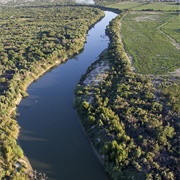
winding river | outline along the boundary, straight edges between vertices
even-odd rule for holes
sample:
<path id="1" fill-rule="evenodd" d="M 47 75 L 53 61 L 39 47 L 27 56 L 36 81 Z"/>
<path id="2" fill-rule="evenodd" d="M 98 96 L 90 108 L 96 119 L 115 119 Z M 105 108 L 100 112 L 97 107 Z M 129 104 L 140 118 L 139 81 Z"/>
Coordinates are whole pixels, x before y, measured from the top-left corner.
<path id="1" fill-rule="evenodd" d="M 18 122 L 21 127 L 19 142 L 30 162 L 33 168 L 38 171 L 46 173 L 49 180 L 108 180 L 110 179 L 106 173 L 105 173 L 101 163 L 95 154 L 87 137 L 82 128 L 77 115 L 73 107 L 73 102 L 74 90 L 77 84 L 80 79 L 81 75 L 85 73 L 87 68 L 94 62 L 102 51 L 107 48 L 109 41 L 108 37 L 105 34 L 105 29 L 109 22 L 111 20 L 117 15 L 113 12 L 105 11 L 105 17 L 92 28 L 88 33 L 87 38 L 87 42 L 82 53 L 64 63 L 45 74 L 38 80 L 30 85 L 27 91 L 29 95 L 27 98 L 23 99 L 18 107 L 18 113 L 20 113 L 20 117 L 18 117 Z"/>

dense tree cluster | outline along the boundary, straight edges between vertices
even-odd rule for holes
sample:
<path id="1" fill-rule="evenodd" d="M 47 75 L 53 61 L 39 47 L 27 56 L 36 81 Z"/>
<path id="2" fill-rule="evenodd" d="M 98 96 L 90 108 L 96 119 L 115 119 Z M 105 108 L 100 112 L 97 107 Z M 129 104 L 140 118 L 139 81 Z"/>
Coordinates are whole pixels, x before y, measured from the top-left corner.
<path id="1" fill-rule="evenodd" d="M 110 44 L 107 52 L 101 56 L 99 60 L 92 65 L 82 77 L 75 91 L 75 106 L 87 133 L 94 145 L 98 150 L 102 157 L 105 169 L 114 180 L 133 178 L 137 179 L 179 179 L 179 146 L 179 109 L 178 107 L 179 103 L 178 86 L 174 84 L 170 84 L 161 91 L 159 87 L 154 85 L 151 77 L 133 73 L 122 43 L 120 33 L 120 23 L 127 12 L 123 12 L 111 21 L 106 31 L 110 38 Z M 84 83 L 87 78 L 96 64 L 105 60 L 109 62 L 110 70 L 99 83 L 89 84 Z M 173 92 L 171 90 L 176 87 Z"/>
<path id="2" fill-rule="evenodd" d="M 0 13 L 0 34 L 1 38 L 0 47 L 0 179 L 27 179 L 26 171 L 27 171 L 26 163 L 24 163 L 22 150 L 17 144 L 16 140 L 19 132 L 19 128 L 15 119 L 16 115 L 15 107 L 22 97 L 28 96 L 25 91 L 30 82 L 39 77 L 43 73 L 53 66 L 65 61 L 69 57 L 81 51 L 83 48 L 86 37 L 87 30 L 91 27 L 104 16 L 103 12 L 95 8 L 76 6 L 20 6 L 12 7 L 2 6 Z"/>

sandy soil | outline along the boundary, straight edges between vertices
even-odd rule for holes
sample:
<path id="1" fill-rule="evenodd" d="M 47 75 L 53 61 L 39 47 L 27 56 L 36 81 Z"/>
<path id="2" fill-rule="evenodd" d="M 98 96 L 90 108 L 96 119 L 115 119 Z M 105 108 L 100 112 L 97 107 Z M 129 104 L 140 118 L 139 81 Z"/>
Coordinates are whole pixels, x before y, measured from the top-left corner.
<path id="1" fill-rule="evenodd" d="M 110 68 L 108 64 L 107 64 L 103 61 L 104 62 L 97 63 L 95 68 L 91 71 L 84 81 L 83 84 L 86 85 L 98 85 L 103 79 L 107 77 L 107 74 Z"/>
<path id="2" fill-rule="evenodd" d="M 135 21 L 140 22 L 148 21 L 149 20 L 154 21 L 160 16 L 148 15 L 147 16 L 143 16 L 137 17 L 134 19 Z"/>
<path id="3" fill-rule="evenodd" d="M 87 85 L 91 86 L 98 85 L 101 81 L 107 77 L 108 73 L 108 72 L 110 68 L 107 62 L 107 60 L 105 60 L 100 62 L 99 62 L 95 65 L 93 70 L 91 71 L 90 72 L 86 77 L 86 78 L 83 82 L 83 83 L 86 87 Z M 93 100 L 93 96 L 94 92 L 92 92 L 94 91 L 90 92 L 88 103 L 91 104 Z"/>
<path id="4" fill-rule="evenodd" d="M 167 73 L 172 76 L 176 76 L 180 77 L 180 68 L 179 68 L 173 72 Z"/>

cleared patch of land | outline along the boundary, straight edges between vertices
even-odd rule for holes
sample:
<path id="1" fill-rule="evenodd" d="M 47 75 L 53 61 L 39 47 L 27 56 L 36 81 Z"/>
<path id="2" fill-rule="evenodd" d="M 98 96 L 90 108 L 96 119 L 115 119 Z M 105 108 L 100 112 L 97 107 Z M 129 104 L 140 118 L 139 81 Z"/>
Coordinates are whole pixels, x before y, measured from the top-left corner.
<path id="1" fill-rule="evenodd" d="M 133 57 L 134 61 L 134 65 L 138 73 L 147 74 L 163 74 L 174 71 L 180 67 L 180 55 L 178 45 L 179 40 L 177 40 L 178 34 L 178 23 L 174 23 L 176 22 L 178 13 L 163 12 L 151 11 L 131 11 L 124 19 L 122 25 L 122 34 L 123 40 L 127 53 Z M 173 23 L 173 28 L 171 25 Z"/>
<path id="2" fill-rule="evenodd" d="M 89 85 L 95 84 L 95 85 L 99 84 L 99 82 L 103 80 L 107 75 L 108 70 L 110 69 L 108 63 L 107 65 L 104 61 L 100 63 L 99 63 L 94 67 L 92 68 L 94 68 L 89 74 L 83 83 L 86 85 L 90 84 Z"/>

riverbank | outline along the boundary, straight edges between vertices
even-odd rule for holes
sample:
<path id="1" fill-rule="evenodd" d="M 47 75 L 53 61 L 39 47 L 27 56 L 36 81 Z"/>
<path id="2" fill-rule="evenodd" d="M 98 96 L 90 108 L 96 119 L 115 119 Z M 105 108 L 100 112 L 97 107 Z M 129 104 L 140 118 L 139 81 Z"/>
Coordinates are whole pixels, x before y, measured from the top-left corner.
<path id="1" fill-rule="evenodd" d="M 94 153 L 99 160 L 102 165 L 104 165 L 103 157 L 102 156 L 99 152 L 97 148 L 94 146 L 87 133 L 83 125 L 82 124 L 82 123 L 78 114 L 76 110 L 75 110 L 77 117 L 78 117 L 81 128 L 82 129 L 84 134 L 88 140 Z"/>
<path id="2" fill-rule="evenodd" d="M 68 47 L 59 45 L 60 41 L 57 41 L 57 36 L 53 44 L 51 41 L 51 45 L 54 45 L 55 49 L 51 48 L 42 58 L 42 51 L 45 50 L 37 46 L 36 41 L 42 45 L 42 40 L 44 44 L 46 43 L 47 50 L 49 47 L 48 43 L 50 38 L 53 39 L 53 36 L 43 36 L 42 38 L 38 36 L 40 39 L 29 37 L 32 40 L 28 48 L 26 42 L 19 40 L 18 42 L 21 44 L 25 43 L 26 45 L 19 46 L 19 44 L 15 49 L 14 38 L 18 38 L 18 33 L 14 36 L 11 44 L 8 43 L 10 38 L 6 39 L 6 35 L 7 31 L 4 32 L 3 25 L 1 28 L 4 33 L 4 37 L 2 43 L 5 43 L 8 47 L 4 46 L 4 54 L 7 55 L 7 61 L 12 64 L 6 67 L 7 63 L 3 62 L 3 70 L 4 74 L 0 74 L 0 80 L 2 81 L 0 95 L 0 111 L 1 117 L 0 121 L 1 129 L 1 142 L 0 146 L 3 150 L 2 162 L 2 175 L 1 179 L 4 176 L 12 176 L 17 179 L 21 176 L 26 177 L 28 171 L 33 171 L 30 163 L 26 157 L 24 157 L 23 153 L 17 141 L 15 144 L 15 142 L 19 135 L 19 130 L 20 128 L 16 121 L 16 116 L 19 116 L 21 114 L 17 114 L 17 108 L 23 98 L 29 96 L 26 92 L 30 84 L 38 79 L 45 73 L 51 69 L 68 60 L 68 57 L 72 57 L 83 50 L 84 44 L 86 42 L 86 38 L 87 32 L 90 28 L 104 17 L 104 12 L 100 12 L 100 10 L 92 9 L 91 16 L 88 23 L 81 18 L 82 22 L 81 23 L 84 27 L 78 31 L 81 35 L 81 37 L 78 37 L 78 33 L 72 40 L 67 39 L 62 43 L 66 43 L 69 41 Z M 21 175 L 18 173 L 14 174 L 13 168 L 16 166 L 21 168 Z M 29 17 L 23 19 L 23 25 L 21 22 L 21 16 L 19 21 L 25 29 L 27 28 L 25 23 Z M 26 53 L 21 54 L 21 59 L 18 60 L 19 54 L 16 53 L 22 51 Z M 9 51 L 7 49 L 12 49 L 13 56 L 8 56 Z M 35 32 L 30 34 L 29 30 L 25 36 L 36 34 Z M 13 57 L 17 57 L 16 64 L 12 60 Z M 83 8 L 83 12 L 87 12 L 88 8 L 81 7 Z M 33 56 L 34 50 L 33 48 L 36 48 L 36 55 Z M 10 12 L 12 13 L 16 10 L 18 14 L 18 6 L 14 11 Z M 39 13 L 47 7 L 38 10 Z M 86 18 L 88 17 L 87 13 L 83 14 Z M 96 15 L 95 18 L 92 18 L 93 13 Z M 39 30 L 38 28 L 32 29 L 33 30 Z M 39 7 L 34 7 L 33 10 L 38 8 Z M 53 53 L 46 56 L 46 55 L 51 52 Z M 66 7 L 70 9 L 74 7 Z M 50 14 L 46 13 L 46 17 Z M 35 42 L 35 46 L 31 45 Z M 13 26 L 15 24 L 8 24 L 11 25 Z M 27 47 L 24 50 L 23 47 Z M 7 9 L 5 7 L 4 11 Z M 51 9 L 54 12 L 50 7 L 49 10 Z M 61 14 L 58 16 L 62 16 Z M 72 43 L 74 46 L 73 48 Z"/>
<path id="3" fill-rule="evenodd" d="M 29 85 L 33 82 L 40 78 L 41 76 L 52 68 L 56 67 L 57 66 L 62 62 L 65 62 L 65 58 L 64 60 L 55 61 L 55 63 L 48 66 L 47 65 L 43 67 L 47 67 L 45 69 L 41 69 L 41 71 L 39 71 L 39 74 L 35 74 L 37 75 L 31 73 L 31 76 L 28 76 L 28 80 L 26 79 L 25 78 L 23 82 L 22 80 L 23 86 L 23 91 L 26 92 Z M 19 159 L 18 158 L 18 163 L 22 164 L 20 166 L 25 168 L 24 173 L 25 171 L 25 174 L 29 177 L 33 177 L 33 169 L 31 164 L 28 158 L 26 157 L 28 156 L 24 156 Z M 12 107 L 11 111 L 10 109 L 10 114 L 17 114 L 17 110 L 18 106 L 23 98 L 24 98 L 21 94 L 21 92 L 17 97 L 15 101 L 15 107 Z M 17 141 L 18 144 L 22 149 L 21 144 L 20 146 L 18 139 Z M 20 115 L 21 114 L 17 115 L 20 116 Z M 30 75 L 29 72 L 28 74 Z"/>
<path id="4" fill-rule="evenodd" d="M 60 60 L 56 60 L 53 64 L 51 61 L 49 65 L 45 64 L 38 65 L 39 72 L 38 74 L 30 73 L 28 72 L 27 80 L 26 77 L 23 82 L 22 80 L 23 86 L 23 91 L 26 92 L 30 84 L 37 80 L 43 75 L 51 69 L 56 67 L 68 60 L 69 59 L 64 59 Z M 25 164 L 26 168 L 25 173 L 26 171 L 26 175 L 27 173 L 29 177 L 33 177 L 32 176 L 33 169 L 32 166 L 30 162 L 26 156 L 25 156 L 21 159 L 19 159 L 19 162 Z M 16 96 L 19 97 L 16 100 L 16 106 L 11 110 L 11 114 L 15 113 L 16 114 L 18 106 L 23 98 L 24 98 L 21 94 L 20 92 L 20 94 Z M 79 49 L 79 51 L 83 50 L 81 49 L 83 48 Z M 43 67 L 42 66 L 46 68 L 41 68 L 39 67 Z"/>
<path id="5" fill-rule="evenodd" d="M 119 23 L 122 19 L 121 15 L 111 22 L 108 28 L 108 34 L 112 39 L 108 51 L 110 66 L 108 75 L 102 80 L 101 76 L 104 72 L 99 70 L 104 68 L 104 60 L 102 57 L 102 62 L 93 63 L 82 77 L 75 91 L 75 107 L 80 117 L 83 125 L 88 136 L 104 157 L 104 165 L 105 169 L 113 179 L 123 179 L 124 177 L 128 179 L 145 179 L 149 177 L 153 178 L 158 177 L 166 180 L 171 173 L 173 178 L 178 178 L 178 155 L 177 151 L 178 147 L 176 143 L 179 136 L 178 125 L 175 120 L 179 119 L 178 93 L 179 89 L 178 77 L 173 77 L 169 80 L 163 79 L 162 88 L 157 81 L 157 86 L 154 86 L 152 79 L 149 75 L 145 75 L 134 73 L 129 60 L 126 55 L 121 39 Z M 168 155 L 166 160 L 162 160 L 164 154 L 168 154 L 171 150 L 172 156 Z M 173 99 L 172 103 L 167 102 L 165 98 Z M 168 136 L 165 131 L 172 132 Z M 171 165 L 171 158 L 175 165 Z M 167 143 L 169 147 L 166 147 Z"/>
<path id="6" fill-rule="evenodd" d="M 108 44 L 107 37 L 104 37 L 104 31 L 106 26 L 112 18 L 116 16 L 114 13 L 106 12 L 106 17 L 93 28 L 88 34 L 84 50 L 77 58 L 73 59 L 53 70 L 31 86 L 28 91 L 30 96 L 24 100 L 20 106 L 19 111 L 21 115 L 18 119 L 19 123 L 22 127 L 23 131 L 21 135 L 23 147 L 26 153 L 31 159 L 34 164 L 34 169 L 46 173 L 48 177 L 60 179 L 72 179 L 73 173 L 75 174 L 76 178 L 87 179 L 108 179 L 108 177 L 105 173 L 99 160 L 94 153 L 89 140 L 85 137 L 79 124 L 78 119 L 75 115 L 72 106 L 72 100 L 74 92 L 74 89 L 83 73 L 104 49 L 106 49 Z M 38 161 L 33 162 L 37 157 L 35 153 L 41 150 L 43 146 L 46 146 L 38 157 Z M 37 146 L 31 151 L 29 150 L 28 146 Z M 23 139 L 27 137 L 33 140 L 28 142 Z M 73 162 L 69 163 L 64 163 L 64 161 L 69 162 L 73 157 Z M 59 169 L 63 169 L 63 173 L 59 174 Z M 24 116 L 25 118 L 27 113 L 26 122 L 23 122 Z M 28 104 L 30 104 L 30 108 L 24 108 Z M 96 43 L 94 46 L 94 40 L 96 37 Z M 59 161 L 57 165 L 57 160 L 62 161 L 62 163 Z M 47 173 L 53 171 L 53 174 Z M 54 149 L 50 147 L 58 147 Z M 71 170 L 71 174 L 67 173 Z M 53 154 L 48 152 L 53 151 Z M 83 172 L 80 171 L 83 167 Z M 73 153 L 70 152 L 72 148 Z M 49 153 L 48 157 L 45 155 Z M 94 48 L 93 52 L 90 51 Z M 34 123 L 31 123 L 32 119 Z M 37 139 L 33 138 L 37 136 Z M 53 164 L 53 170 L 51 168 Z"/>

